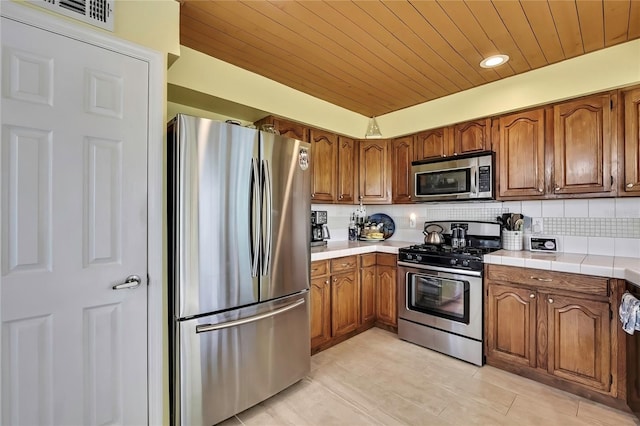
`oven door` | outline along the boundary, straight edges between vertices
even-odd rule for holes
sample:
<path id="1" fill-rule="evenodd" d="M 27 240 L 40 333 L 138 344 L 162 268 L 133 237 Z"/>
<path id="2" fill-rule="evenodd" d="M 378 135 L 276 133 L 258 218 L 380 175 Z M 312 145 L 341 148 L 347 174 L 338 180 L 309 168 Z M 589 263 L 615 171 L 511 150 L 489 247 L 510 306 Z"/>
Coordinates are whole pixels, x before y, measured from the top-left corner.
<path id="1" fill-rule="evenodd" d="M 399 261 L 398 277 L 399 303 L 399 317 L 403 319 L 478 340 L 482 340 L 483 331 L 482 310 L 482 280 L 480 272 L 468 271 L 460 272 L 434 266 L 414 265 L 409 266 Z"/>

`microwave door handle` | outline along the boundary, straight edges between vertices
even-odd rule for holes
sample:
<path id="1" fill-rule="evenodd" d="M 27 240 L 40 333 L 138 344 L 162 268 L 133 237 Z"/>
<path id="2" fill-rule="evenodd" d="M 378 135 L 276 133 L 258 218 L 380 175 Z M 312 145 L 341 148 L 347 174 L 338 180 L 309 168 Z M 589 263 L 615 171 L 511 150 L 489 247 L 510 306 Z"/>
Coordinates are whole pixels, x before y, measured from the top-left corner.
<path id="1" fill-rule="evenodd" d="M 478 169 L 476 165 L 471 168 L 471 174 L 470 181 L 471 179 L 470 186 L 470 193 L 474 195 L 478 195 L 477 191 Z"/>

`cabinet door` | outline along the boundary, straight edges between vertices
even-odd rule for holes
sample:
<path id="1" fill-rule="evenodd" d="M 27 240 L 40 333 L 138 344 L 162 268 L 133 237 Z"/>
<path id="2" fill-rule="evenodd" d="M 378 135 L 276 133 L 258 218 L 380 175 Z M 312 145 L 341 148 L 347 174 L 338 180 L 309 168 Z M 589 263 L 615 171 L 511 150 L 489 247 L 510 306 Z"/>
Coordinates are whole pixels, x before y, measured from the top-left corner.
<path id="1" fill-rule="evenodd" d="M 376 315 L 378 321 L 395 327 L 397 326 L 397 270 L 395 266 L 382 265 L 378 265 L 377 269 L 378 275 L 378 281 L 376 307 Z"/>
<path id="2" fill-rule="evenodd" d="M 482 119 L 480 120 L 472 121 L 458 124 L 453 127 L 453 138 L 454 150 L 453 154 L 455 155 L 478 151 L 482 151 L 491 149 L 491 143 L 490 139 L 491 131 L 491 119 Z"/>
<path id="3" fill-rule="evenodd" d="M 522 113 L 518 113 L 499 118 L 499 142 L 495 144 L 499 169 L 499 197 L 537 197 L 545 195 L 545 124 L 544 120 L 545 114 L 544 108 Z"/>
<path id="4" fill-rule="evenodd" d="M 328 276 L 311 279 L 310 292 L 310 326 L 311 348 L 312 350 L 321 344 L 331 339 L 331 290 Z"/>
<path id="5" fill-rule="evenodd" d="M 612 102 L 611 96 L 607 94 L 564 103 L 554 106 L 554 162 L 553 191 L 556 195 L 567 194 L 611 192 L 612 188 L 611 158 L 613 129 L 611 116 Z"/>
<path id="6" fill-rule="evenodd" d="M 312 202 L 333 202 L 336 198 L 337 163 L 338 143 L 338 136 L 328 132 L 312 129 L 310 133 L 311 141 L 311 196 Z"/>
<path id="7" fill-rule="evenodd" d="M 609 303 L 550 294 L 545 296 L 547 309 L 548 357 L 548 372 L 552 375 L 603 391 L 608 392 L 611 385 L 611 350 L 610 317 Z"/>
<path id="8" fill-rule="evenodd" d="M 533 290 L 492 283 L 488 283 L 488 293 L 486 302 L 486 352 L 487 360 L 497 360 L 528 367 L 536 367 L 536 343 L 535 339 L 536 323 L 536 294 Z"/>
<path id="9" fill-rule="evenodd" d="M 354 330 L 359 326 L 359 286 L 356 277 L 356 270 L 339 274 L 332 275 L 331 292 L 331 302 L 332 300 L 331 312 L 332 336 L 335 337 L 345 334 Z"/>
<path id="10" fill-rule="evenodd" d="M 277 130 L 279 134 L 295 139 L 307 142 L 309 141 L 309 128 L 299 123 L 286 120 L 273 116 L 269 116 L 255 123 L 256 126 L 259 130 L 263 124 L 271 124 Z"/>
<path id="11" fill-rule="evenodd" d="M 360 273 L 360 320 L 362 324 L 369 323 L 375 321 L 376 315 L 375 305 L 376 299 L 376 278 L 377 278 L 375 265 L 373 266 L 361 268 Z"/>
<path id="12" fill-rule="evenodd" d="M 631 195 L 640 195 L 640 89 L 636 89 L 624 93 L 624 112 L 625 116 L 624 145 L 624 175 L 623 179 L 624 193 Z"/>
<path id="13" fill-rule="evenodd" d="M 389 151 L 389 140 L 361 140 L 359 143 L 359 196 L 363 203 L 378 204 L 386 204 L 391 202 L 391 175 L 389 169 L 390 160 Z"/>
<path id="14" fill-rule="evenodd" d="M 357 174 L 355 168 L 356 162 L 355 158 L 356 152 L 356 145 L 354 140 L 346 137 L 339 137 L 338 143 L 337 170 L 337 203 L 354 204 L 356 200 L 355 190 L 357 178 Z"/>
<path id="15" fill-rule="evenodd" d="M 414 156 L 414 144 L 412 135 L 407 137 L 399 138 L 392 141 L 392 193 L 393 203 L 408 203 L 412 202 L 412 195 L 410 192 L 411 166 Z"/>
<path id="16" fill-rule="evenodd" d="M 415 160 L 420 160 L 431 159 L 448 156 L 453 152 L 453 142 L 449 135 L 449 128 L 439 128 L 421 132 L 415 135 Z"/>

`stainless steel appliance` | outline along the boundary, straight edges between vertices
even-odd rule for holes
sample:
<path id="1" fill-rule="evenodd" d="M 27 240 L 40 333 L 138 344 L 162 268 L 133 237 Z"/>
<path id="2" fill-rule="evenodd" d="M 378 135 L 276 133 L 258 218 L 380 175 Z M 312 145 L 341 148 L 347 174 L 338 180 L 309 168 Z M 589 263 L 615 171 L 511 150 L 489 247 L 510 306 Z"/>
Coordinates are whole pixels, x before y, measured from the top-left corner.
<path id="1" fill-rule="evenodd" d="M 173 424 L 192 425 L 215 424 L 269 397 L 301 379 L 310 371 L 308 290 L 310 257 L 308 217 L 299 213 L 310 210 L 309 144 L 270 133 L 231 124 L 179 114 L 168 125 L 169 287 L 171 418 Z"/>
<path id="2" fill-rule="evenodd" d="M 310 246 L 320 246 L 328 244 L 327 243 L 326 239 L 330 239 L 330 234 L 329 229 L 327 225 L 328 221 L 328 216 L 327 211 L 311 211 L 311 239 Z"/>
<path id="3" fill-rule="evenodd" d="M 449 201 L 494 199 L 494 153 L 490 151 L 461 155 L 444 159 L 426 160 L 412 162 L 411 193 L 415 201 Z"/>
<path id="4" fill-rule="evenodd" d="M 400 248 L 398 255 L 398 334 L 400 338 L 477 365 L 483 365 L 483 266 L 482 255 L 501 248 L 499 223 L 466 221 L 425 223 L 425 230 L 435 223 L 443 228 L 444 244 L 424 244 Z M 452 247 L 452 237 L 455 233 L 458 247 Z"/>

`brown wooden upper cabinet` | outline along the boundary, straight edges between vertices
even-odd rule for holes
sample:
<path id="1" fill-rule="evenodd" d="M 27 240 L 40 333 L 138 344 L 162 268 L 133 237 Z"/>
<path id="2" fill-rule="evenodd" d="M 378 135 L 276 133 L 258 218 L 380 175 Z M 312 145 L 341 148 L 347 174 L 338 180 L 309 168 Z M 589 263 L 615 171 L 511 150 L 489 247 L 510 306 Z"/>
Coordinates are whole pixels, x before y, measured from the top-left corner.
<path id="1" fill-rule="evenodd" d="M 622 184 L 618 195 L 640 195 L 640 88 L 621 93 L 624 99 L 624 168 L 621 167 L 623 173 L 620 179 Z"/>
<path id="2" fill-rule="evenodd" d="M 254 124 L 260 130 L 263 124 L 271 124 L 278 131 L 280 135 L 299 140 L 309 142 L 310 129 L 302 124 L 286 120 L 273 116 L 268 116 Z"/>
<path id="3" fill-rule="evenodd" d="M 358 162 L 359 166 L 359 196 L 363 203 L 368 204 L 386 204 L 390 203 L 392 198 L 391 193 L 390 140 L 378 139 L 374 140 L 360 140 L 358 144 L 359 146 Z"/>
<path id="4" fill-rule="evenodd" d="M 491 119 L 487 118 L 461 123 L 446 127 L 428 130 L 416 134 L 415 139 L 415 159 L 420 160 L 444 157 L 478 151 L 491 150 Z"/>
<path id="5" fill-rule="evenodd" d="M 494 143 L 498 171 L 496 175 L 497 183 L 497 197 L 502 198 L 515 197 L 519 198 L 540 197 L 544 196 L 546 192 L 545 167 L 545 109 L 539 109 L 530 111 L 512 114 L 496 120 L 499 134 L 498 143 Z"/>
<path id="6" fill-rule="evenodd" d="M 338 149 L 338 136 L 332 133 L 315 129 L 311 129 L 310 133 L 311 151 L 311 198 L 312 202 L 323 202 L 332 203 L 336 199 L 337 179 Z"/>
<path id="7" fill-rule="evenodd" d="M 411 168 L 411 163 L 414 158 L 414 140 L 413 136 L 405 136 L 407 137 L 398 138 L 391 141 L 392 171 L 392 195 L 393 203 L 409 203 L 413 202 L 412 196 L 410 190 Z"/>
<path id="8" fill-rule="evenodd" d="M 511 114 L 494 121 L 494 135 L 498 135 L 494 141 L 498 168 L 497 199 L 559 198 L 578 197 L 613 196 L 616 192 L 613 167 L 616 154 L 615 109 L 615 94 L 608 93 L 566 102 L 549 107 Z"/>
<path id="9" fill-rule="evenodd" d="M 335 201 L 337 203 L 352 204 L 356 202 L 357 198 L 356 194 L 357 170 L 355 165 L 357 164 L 356 157 L 357 153 L 356 146 L 356 141 L 350 138 L 338 136 L 337 179 L 337 197 Z"/>
<path id="10" fill-rule="evenodd" d="M 357 172 L 355 168 L 357 151 L 356 150 L 356 141 L 352 139 L 312 128 L 310 133 L 311 145 L 311 168 L 312 172 L 311 183 L 311 202 L 341 203 L 352 204 L 356 201 L 356 180 Z"/>
<path id="11" fill-rule="evenodd" d="M 615 95 L 611 94 L 602 94 L 559 104 L 553 107 L 553 157 L 554 161 L 552 191 L 557 195 L 590 193 L 615 193 L 614 180 L 612 170 L 612 158 L 616 145 L 614 113 Z"/>

